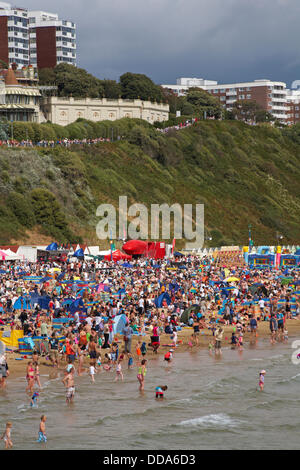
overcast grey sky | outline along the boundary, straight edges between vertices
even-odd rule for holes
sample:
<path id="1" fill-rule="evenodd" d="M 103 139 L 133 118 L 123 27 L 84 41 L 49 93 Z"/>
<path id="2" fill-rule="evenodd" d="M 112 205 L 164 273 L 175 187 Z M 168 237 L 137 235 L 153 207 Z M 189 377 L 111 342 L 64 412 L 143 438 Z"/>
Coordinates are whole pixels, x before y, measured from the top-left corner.
<path id="1" fill-rule="evenodd" d="M 78 66 L 84 68 L 100 78 L 118 79 L 125 72 L 145 73 L 157 83 L 175 83 L 177 77 L 197 77 L 217 80 L 221 83 L 250 80 L 262 78 L 284 81 L 289 85 L 294 80 L 300 78 L 300 0 L 85 0 L 17 0 L 13 2 L 18 6 L 58 13 L 62 19 L 69 19 L 77 23 Z"/>

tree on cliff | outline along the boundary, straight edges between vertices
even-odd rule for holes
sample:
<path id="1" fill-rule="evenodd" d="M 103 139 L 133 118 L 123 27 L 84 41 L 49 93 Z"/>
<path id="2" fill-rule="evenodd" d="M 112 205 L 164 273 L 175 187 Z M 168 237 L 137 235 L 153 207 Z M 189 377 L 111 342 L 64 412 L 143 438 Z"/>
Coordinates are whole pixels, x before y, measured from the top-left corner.
<path id="1" fill-rule="evenodd" d="M 134 99 L 139 98 L 143 100 L 147 100 L 159 102 L 163 101 L 163 95 L 160 86 L 156 85 L 150 78 L 143 74 L 138 74 L 127 72 L 120 77 L 120 82 L 122 93 L 122 98 L 127 99 Z"/>

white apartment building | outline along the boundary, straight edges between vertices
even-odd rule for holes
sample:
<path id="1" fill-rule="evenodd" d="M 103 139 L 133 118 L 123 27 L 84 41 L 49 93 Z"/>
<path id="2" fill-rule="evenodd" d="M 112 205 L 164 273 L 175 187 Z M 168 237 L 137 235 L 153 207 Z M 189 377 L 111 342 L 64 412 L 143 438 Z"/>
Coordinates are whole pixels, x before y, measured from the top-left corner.
<path id="1" fill-rule="evenodd" d="M 170 89 L 179 95 L 183 95 L 187 92 L 189 88 L 198 87 L 205 90 L 214 95 L 218 98 L 225 109 L 230 110 L 234 102 L 238 100 L 254 100 L 275 117 L 284 123 L 287 118 L 287 95 L 286 84 L 283 82 L 276 82 L 266 79 L 261 79 L 250 82 L 244 82 L 228 84 L 219 84 L 215 81 L 200 79 L 181 78 L 176 81 L 176 85 L 161 85 L 162 87 Z"/>
<path id="2" fill-rule="evenodd" d="M 48 67 L 52 67 L 61 63 L 65 62 L 70 64 L 76 66 L 76 24 L 70 21 L 60 20 L 56 14 L 40 11 L 30 11 L 28 14 L 30 32 L 30 57 L 32 65 L 39 68 Z"/>
<path id="3" fill-rule="evenodd" d="M 206 86 L 213 86 L 218 84 L 218 82 L 216 81 L 209 80 L 205 80 L 201 78 L 177 78 L 175 86 L 174 84 L 170 85 L 160 85 L 163 87 L 171 90 L 179 96 L 183 96 L 187 92 L 189 88 L 196 87 L 200 87 L 205 89 Z"/>
<path id="4" fill-rule="evenodd" d="M 0 59 L 9 65 L 16 63 L 19 68 L 30 64 L 38 68 L 53 67 L 63 62 L 76 65 L 76 27 L 75 23 L 65 20 L 60 20 L 57 14 L 40 11 L 29 11 L 26 9 L 13 7 L 8 3 L 4 2 L 0 2 Z"/>
<path id="5" fill-rule="evenodd" d="M 28 14 L 27 10 L 20 8 L 12 8 L 9 3 L 0 2 L 0 58 L 6 63 L 10 64 L 15 62 L 18 66 L 29 66 L 29 49 Z"/>

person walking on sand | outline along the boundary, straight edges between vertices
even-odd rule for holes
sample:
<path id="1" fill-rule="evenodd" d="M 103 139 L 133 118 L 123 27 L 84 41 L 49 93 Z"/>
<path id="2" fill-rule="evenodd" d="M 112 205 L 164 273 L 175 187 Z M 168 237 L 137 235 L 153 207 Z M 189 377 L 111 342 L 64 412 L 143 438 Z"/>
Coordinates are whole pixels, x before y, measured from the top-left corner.
<path id="1" fill-rule="evenodd" d="M 4 440 L 5 444 L 5 449 L 8 449 L 13 447 L 13 444 L 11 438 L 11 433 L 12 423 L 7 421 L 5 430 L 1 437 L 1 440 Z"/>
<path id="2" fill-rule="evenodd" d="M 146 367 L 147 361 L 146 359 L 143 359 L 140 364 L 140 366 L 138 370 L 138 374 L 137 377 L 140 385 L 139 390 L 142 391 L 144 390 L 145 376 L 147 371 Z"/>

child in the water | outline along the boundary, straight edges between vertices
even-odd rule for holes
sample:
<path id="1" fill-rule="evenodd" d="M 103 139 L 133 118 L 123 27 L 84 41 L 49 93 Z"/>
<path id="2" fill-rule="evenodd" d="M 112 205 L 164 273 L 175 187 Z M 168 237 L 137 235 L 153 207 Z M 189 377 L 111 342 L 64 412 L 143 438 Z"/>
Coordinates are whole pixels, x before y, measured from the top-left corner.
<path id="1" fill-rule="evenodd" d="M 146 342 L 143 342 L 141 348 L 141 352 L 143 357 L 146 355 L 147 351 L 147 349 Z"/>
<path id="2" fill-rule="evenodd" d="M 36 405 L 38 400 L 39 394 L 38 392 L 34 392 L 32 396 L 30 405 L 32 406 L 32 407 Z"/>
<path id="3" fill-rule="evenodd" d="M 13 447 L 13 444 L 11 438 L 11 433 L 12 423 L 7 421 L 5 430 L 0 439 L 2 440 L 3 439 L 5 443 L 5 449 L 8 449 Z"/>
<path id="4" fill-rule="evenodd" d="M 122 367 L 121 363 L 122 361 L 123 360 L 119 359 L 116 367 L 116 376 L 115 381 L 118 381 L 120 377 L 123 382 L 124 378 L 122 371 Z"/>
<path id="5" fill-rule="evenodd" d="M 95 367 L 93 361 L 90 362 L 89 374 L 91 378 L 91 381 L 94 382 L 95 382 L 95 377 L 94 379 L 95 373 Z"/>
<path id="6" fill-rule="evenodd" d="M 46 425 L 45 427 L 46 419 L 46 415 L 42 415 L 39 427 L 39 431 L 38 438 L 37 442 L 47 442 L 47 438 L 45 433 L 46 431 Z"/>
<path id="7" fill-rule="evenodd" d="M 264 370 L 262 370 L 259 375 L 259 386 L 261 391 L 263 391 L 264 387 L 264 380 L 265 376 L 264 378 L 266 371 Z"/>
<path id="8" fill-rule="evenodd" d="M 156 392 L 156 399 L 163 399 L 164 397 L 164 390 L 165 392 L 168 388 L 167 385 L 163 385 L 165 386 L 157 386 L 155 390 Z"/>
<path id="9" fill-rule="evenodd" d="M 133 358 L 131 353 L 128 353 L 128 369 L 132 369 L 133 365 Z"/>

